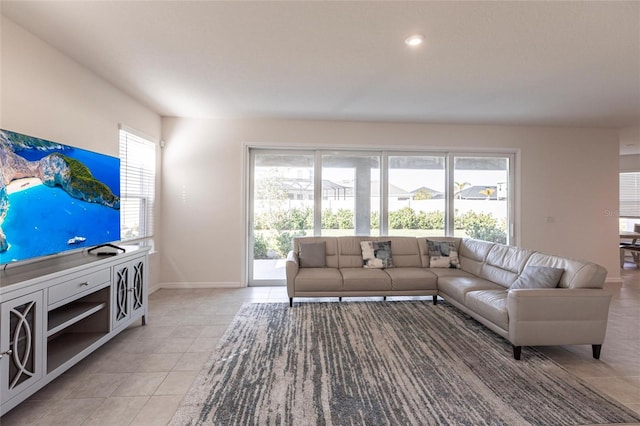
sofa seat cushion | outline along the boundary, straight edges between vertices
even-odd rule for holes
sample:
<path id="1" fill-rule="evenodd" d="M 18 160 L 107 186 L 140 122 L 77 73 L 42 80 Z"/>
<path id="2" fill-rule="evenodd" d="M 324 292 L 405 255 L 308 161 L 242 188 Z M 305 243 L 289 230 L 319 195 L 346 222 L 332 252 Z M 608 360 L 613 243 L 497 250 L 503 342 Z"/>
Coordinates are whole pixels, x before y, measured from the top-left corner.
<path id="1" fill-rule="evenodd" d="M 507 291 L 504 287 L 481 278 L 465 273 L 466 274 L 457 276 L 453 275 L 443 276 L 439 276 L 438 281 L 438 287 L 439 293 L 452 298 L 456 301 L 462 304 L 465 304 L 465 294 L 471 291 L 484 290 L 496 290 Z"/>
<path id="2" fill-rule="evenodd" d="M 380 269 L 354 268 L 341 268 L 340 272 L 342 276 L 343 285 L 342 289 L 345 291 L 386 291 L 391 290 L 391 278 L 384 270 Z"/>
<path id="3" fill-rule="evenodd" d="M 505 330 L 509 330 L 507 307 L 506 309 L 508 291 L 504 289 L 498 290 L 479 290 L 467 292 L 465 296 L 465 303 L 466 307 L 498 326 Z"/>
<path id="4" fill-rule="evenodd" d="M 437 290 L 437 276 L 427 269 L 415 267 L 405 267 L 401 268 L 395 268 L 384 270 L 391 278 L 391 285 L 393 290 Z"/>
<path id="5" fill-rule="evenodd" d="M 476 276 L 460 269 L 448 268 L 429 268 L 426 269 L 438 277 L 467 277 L 472 278 Z"/>
<path id="6" fill-rule="evenodd" d="M 300 268 L 296 277 L 295 278 L 295 288 L 296 292 L 303 292 L 316 291 L 320 292 L 333 291 L 340 291 L 343 289 L 342 282 L 342 276 L 337 268 Z"/>

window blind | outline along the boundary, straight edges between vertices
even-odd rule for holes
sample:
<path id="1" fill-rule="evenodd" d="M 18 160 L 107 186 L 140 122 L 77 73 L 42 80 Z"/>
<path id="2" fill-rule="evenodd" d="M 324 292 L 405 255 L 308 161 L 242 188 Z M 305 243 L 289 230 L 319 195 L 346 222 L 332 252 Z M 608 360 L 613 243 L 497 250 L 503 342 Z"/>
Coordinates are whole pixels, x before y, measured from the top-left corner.
<path id="1" fill-rule="evenodd" d="M 153 221 L 155 186 L 156 143 L 121 128 L 120 133 L 121 185 L 121 201 L 120 205 L 121 227 L 121 241 L 127 241 L 153 237 Z"/>
<path id="2" fill-rule="evenodd" d="M 624 172 L 620 174 L 620 181 L 619 185 L 620 189 L 620 205 L 619 216 L 623 218 L 640 218 L 640 172 Z"/>

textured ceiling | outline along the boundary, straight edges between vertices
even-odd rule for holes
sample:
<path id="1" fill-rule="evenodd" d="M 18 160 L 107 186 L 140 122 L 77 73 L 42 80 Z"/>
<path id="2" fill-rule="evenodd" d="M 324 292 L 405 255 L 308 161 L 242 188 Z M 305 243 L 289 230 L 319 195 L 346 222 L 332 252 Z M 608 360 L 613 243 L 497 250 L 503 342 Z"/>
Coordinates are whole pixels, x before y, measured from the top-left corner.
<path id="1" fill-rule="evenodd" d="M 164 116 L 213 117 L 262 117 L 450 123 L 622 127 L 638 126 L 640 113 L 640 2 L 211 2 L 164 1 L 118 2 L 1 1 L 1 13 Z M 426 35 L 426 43 L 419 49 L 408 48 L 402 41 L 415 31 Z"/>

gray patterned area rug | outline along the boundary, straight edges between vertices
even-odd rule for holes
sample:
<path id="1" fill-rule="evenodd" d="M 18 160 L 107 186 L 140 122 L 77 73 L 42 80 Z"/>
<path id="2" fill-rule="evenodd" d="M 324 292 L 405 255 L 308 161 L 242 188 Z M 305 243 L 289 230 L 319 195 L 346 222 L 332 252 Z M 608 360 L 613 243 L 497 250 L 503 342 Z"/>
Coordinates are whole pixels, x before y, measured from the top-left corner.
<path id="1" fill-rule="evenodd" d="M 445 302 L 433 307 L 430 301 L 297 303 L 292 309 L 286 304 L 244 304 L 227 331 L 218 350 L 197 378 L 172 420 L 171 425 L 526 425 L 577 425 L 639 422 L 640 417 L 631 410 L 593 390 L 549 358 L 537 351 L 525 348 L 521 361 L 513 360 L 511 344 Z"/>

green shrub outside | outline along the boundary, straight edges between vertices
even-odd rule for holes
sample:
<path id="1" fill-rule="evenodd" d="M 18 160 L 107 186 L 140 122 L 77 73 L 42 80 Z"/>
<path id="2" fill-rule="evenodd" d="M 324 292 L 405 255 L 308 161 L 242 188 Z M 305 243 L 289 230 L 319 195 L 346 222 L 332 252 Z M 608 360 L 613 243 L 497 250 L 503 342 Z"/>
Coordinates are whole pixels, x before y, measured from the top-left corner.
<path id="1" fill-rule="evenodd" d="M 506 232 L 498 226 L 498 221 L 491 214 L 479 213 L 474 213 L 475 217 L 472 219 L 467 221 L 464 228 L 467 235 L 472 238 L 499 243 L 505 244 L 507 239 L 506 236 Z"/>
<path id="2" fill-rule="evenodd" d="M 339 229 L 338 224 L 337 218 L 330 209 L 326 209 L 322 211 L 321 219 L 322 229 Z"/>
<path id="3" fill-rule="evenodd" d="M 374 212 L 371 213 L 371 216 L 370 225 L 372 229 L 379 229 L 380 225 L 379 213 L 374 211 Z"/>
<path id="4" fill-rule="evenodd" d="M 354 229 L 354 214 L 352 211 L 345 209 L 338 209 L 336 216 L 338 227 L 338 229 Z"/>
<path id="5" fill-rule="evenodd" d="M 260 233 L 254 233 L 254 240 L 253 255 L 254 259 L 264 259 L 268 258 L 268 242 L 264 235 Z"/>
<path id="6" fill-rule="evenodd" d="M 269 250 L 273 250 L 279 257 L 285 257 L 292 248 L 292 241 L 294 237 L 307 235 L 305 230 L 313 229 L 313 218 L 312 209 L 307 207 L 284 210 L 275 210 L 256 215 L 254 219 L 254 229 L 258 231 L 269 231 L 266 235 L 259 233 L 254 234 L 254 258 L 259 259 L 268 258 Z M 469 237 L 493 242 L 506 243 L 506 221 L 500 222 L 489 213 L 468 212 L 459 216 L 456 211 L 453 227 L 457 230 L 464 230 Z M 444 212 L 440 211 L 427 212 L 421 211 L 417 212 L 408 206 L 389 213 L 389 229 L 444 230 L 445 221 Z M 322 229 L 354 229 L 354 212 L 347 209 L 339 209 L 335 214 L 329 209 L 324 209 L 321 216 Z M 379 229 L 379 212 L 371 212 L 371 229 Z"/>
<path id="7" fill-rule="evenodd" d="M 444 229 L 444 212 L 439 211 L 429 212 L 419 211 L 418 213 L 409 207 L 404 207 L 404 208 L 389 213 L 389 225 L 390 229 Z"/>
<path id="8" fill-rule="evenodd" d="M 283 232 L 281 231 L 276 233 L 274 237 L 276 250 L 279 257 L 282 258 L 286 257 L 289 251 L 293 250 L 293 238 L 307 235 L 305 231 L 297 231 L 291 232 L 285 231 Z"/>

